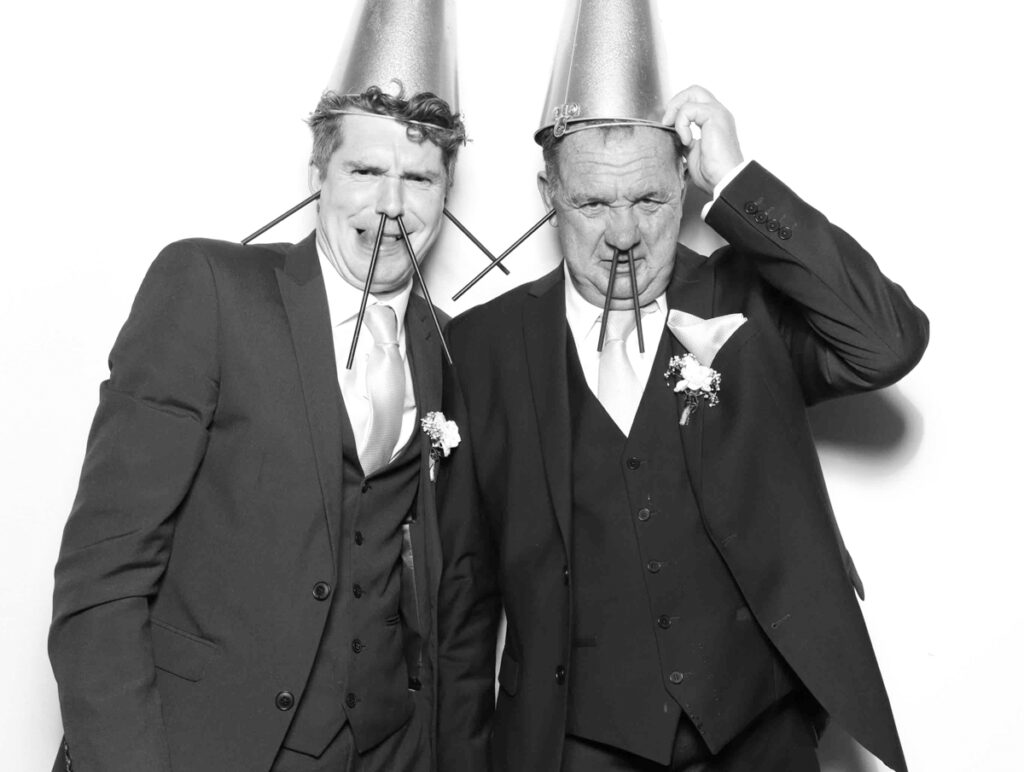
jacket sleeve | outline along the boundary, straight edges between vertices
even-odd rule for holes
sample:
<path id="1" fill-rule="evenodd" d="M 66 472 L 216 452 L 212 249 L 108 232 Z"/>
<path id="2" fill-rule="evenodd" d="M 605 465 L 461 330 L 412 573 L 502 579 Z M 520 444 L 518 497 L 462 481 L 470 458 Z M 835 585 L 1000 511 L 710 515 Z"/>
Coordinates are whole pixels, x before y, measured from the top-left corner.
<path id="1" fill-rule="evenodd" d="M 217 303 L 212 271 L 197 245 L 183 242 L 166 247 L 150 268 L 110 356 L 110 378 L 101 385 L 99 404 L 91 429 L 77 495 L 64 531 L 56 570 L 49 652 L 57 682 L 67 747 L 76 772 L 159 772 L 170 769 L 150 637 L 149 605 L 158 588 L 171 552 L 175 514 L 186 495 L 206 448 L 207 432 L 217 398 Z"/>
<path id="2" fill-rule="evenodd" d="M 726 187 L 707 215 L 707 222 L 750 262 L 762 281 L 768 286 L 774 320 L 788 348 L 808 405 L 838 395 L 879 388 L 896 382 L 915 366 L 927 346 L 929 330 L 927 317 L 912 303 L 902 288 L 884 276 L 870 255 L 849 235 L 833 224 L 757 163 L 753 161 Z"/>
<path id="3" fill-rule="evenodd" d="M 490 526 L 481 508 L 473 459 L 473 444 L 460 387 L 451 367 L 447 369 L 445 381 L 445 410 L 459 424 L 462 440 L 439 478 L 439 523 L 443 555 L 443 563 L 438 606 L 438 707 L 437 712 L 438 768 L 441 772 L 483 772 L 489 768 L 491 725 L 495 701 L 495 655 L 501 610 L 497 585 L 498 556 Z M 456 362 L 467 361 L 456 354 Z"/>

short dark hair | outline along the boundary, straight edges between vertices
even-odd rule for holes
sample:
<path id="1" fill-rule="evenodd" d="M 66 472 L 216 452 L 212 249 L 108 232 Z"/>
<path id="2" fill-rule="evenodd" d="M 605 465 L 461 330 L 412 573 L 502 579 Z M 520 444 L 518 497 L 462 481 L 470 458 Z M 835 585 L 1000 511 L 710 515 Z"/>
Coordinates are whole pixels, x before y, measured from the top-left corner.
<path id="1" fill-rule="evenodd" d="M 537 140 L 541 146 L 545 167 L 545 171 L 549 184 L 556 184 L 560 182 L 558 166 L 559 149 L 566 134 L 556 137 L 552 128 L 547 128 L 540 135 Z M 633 133 L 638 124 L 627 123 L 619 124 L 596 121 L 582 121 L 572 125 L 576 127 L 599 124 L 588 130 L 601 132 L 606 139 L 613 133 L 620 133 L 630 137 Z M 684 158 L 685 148 L 680 137 L 675 131 L 671 131 L 675 151 L 678 160 Z"/>
<path id="2" fill-rule="evenodd" d="M 307 120 L 313 135 L 313 146 L 309 164 L 315 166 L 323 178 L 331 157 L 341 144 L 343 139 L 342 120 L 348 111 L 358 111 L 391 117 L 406 126 L 407 137 L 414 142 L 430 141 L 441 149 L 449 187 L 454 179 L 454 168 L 459 147 L 466 143 L 466 134 L 461 115 L 453 113 L 445 100 L 429 92 L 420 92 L 405 100 L 401 86 L 397 96 L 389 95 L 376 86 L 371 86 L 360 94 L 342 94 L 328 90 L 323 93 L 316 107 Z"/>

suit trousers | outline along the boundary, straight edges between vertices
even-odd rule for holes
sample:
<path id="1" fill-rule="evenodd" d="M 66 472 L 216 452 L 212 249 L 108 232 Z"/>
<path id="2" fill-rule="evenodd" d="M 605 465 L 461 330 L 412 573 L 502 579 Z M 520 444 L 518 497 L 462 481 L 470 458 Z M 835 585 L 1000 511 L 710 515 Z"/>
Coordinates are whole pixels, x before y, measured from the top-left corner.
<path id="1" fill-rule="evenodd" d="M 666 766 L 607 745 L 570 735 L 566 735 L 561 772 L 820 772 L 816 751 L 816 735 L 811 719 L 792 701 L 788 700 L 782 705 L 770 709 L 716 755 L 711 755 L 697 733 L 684 717 L 675 740 L 671 764 Z"/>
<path id="2" fill-rule="evenodd" d="M 270 772 L 431 772 L 431 751 L 428 728 L 429 707 L 417 699 L 416 709 L 408 722 L 380 743 L 360 754 L 355 746 L 350 724 L 346 723 L 327 747 L 321 756 L 315 757 L 285 748 L 281 748 Z"/>

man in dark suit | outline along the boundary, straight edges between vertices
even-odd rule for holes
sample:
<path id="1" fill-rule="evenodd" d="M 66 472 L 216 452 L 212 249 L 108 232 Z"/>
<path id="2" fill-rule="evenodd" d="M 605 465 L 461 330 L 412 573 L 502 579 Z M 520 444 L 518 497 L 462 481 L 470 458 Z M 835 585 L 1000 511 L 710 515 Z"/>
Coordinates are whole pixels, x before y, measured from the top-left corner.
<path id="1" fill-rule="evenodd" d="M 891 709 L 853 589 L 856 578 L 834 522 L 804 407 L 821 400 L 892 384 L 912 368 L 927 345 L 928 321 L 858 244 L 761 166 L 743 162 L 731 115 L 709 92 L 693 86 L 671 100 L 661 121 L 600 114 L 587 121 L 587 101 L 578 100 L 539 133 L 546 163 L 539 189 L 553 209 L 564 262 L 549 274 L 462 315 L 448 327 L 457 378 L 445 384 L 471 454 L 461 453 L 445 474 L 441 529 L 445 565 L 439 608 L 439 758 L 444 771 L 571 772 L 618 770 L 817 771 L 815 740 L 828 715 L 894 770 L 906 768 Z M 705 220 L 730 243 L 707 259 L 676 243 L 686 182 L 714 196 Z M 493 686 L 495 637 L 502 604 L 508 621 L 495 708 Z M 632 255 L 646 351 L 639 352 L 628 263 Z M 602 353 L 597 350 L 608 283 L 612 304 Z"/>
<path id="2" fill-rule="evenodd" d="M 90 772 L 291 772 L 431 770 L 434 691 L 434 612 L 440 564 L 430 442 L 420 427 L 420 419 L 441 408 L 442 348 L 427 303 L 412 293 L 413 269 L 401 229 L 421 258 L 438 235 L 464 127 L 446 101 L 432 94 L 388 94 L 372 86 L 359 94 L 326 93 L 310 119 L 314 139 L 310 182 L 320 193 L 316 231 L 298 244 L 245 246 L 195 238 L 171 244 L 154 261 L 110 356 L 111 378 L 103 384 L 76 500 L 65 530 L 58 560 L 50 648 L 67 739 L 54 768 Z M 376 240 L 380 250 L 352 369 L 345 364 Z"/>

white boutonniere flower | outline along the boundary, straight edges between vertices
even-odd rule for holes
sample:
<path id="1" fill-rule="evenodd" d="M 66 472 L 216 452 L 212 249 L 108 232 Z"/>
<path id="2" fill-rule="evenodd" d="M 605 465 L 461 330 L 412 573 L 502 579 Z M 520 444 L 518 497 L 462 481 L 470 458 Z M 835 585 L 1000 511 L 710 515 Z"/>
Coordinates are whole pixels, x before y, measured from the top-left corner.
<path id="1" fill-rule="evenodd" d="M 677 393 L 683 394 L 684 405 L 679 424 L 686 426 L 693 412 L 704 403 L 710 408 L 718 404 L 721 374 L 713 368 L 702 365 L 694 355 L 687 354 L 681 357 L 675 355 L 670 359 L 669 367 L 664 376 L 668 385 Z"/>
<path id="2" fill-rule="evenodd" d="M 429 475 L 432 482 L 436 479 L 436 466 L 438 461 L 449 456 L 451 451 L 460 444 L 461 438 L 457 424 L 453 421 L 447 419 L 442 411 L 428 412 L 421 420 L 421 426 L 431 443 L 429 462 Z"/>

